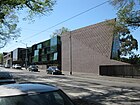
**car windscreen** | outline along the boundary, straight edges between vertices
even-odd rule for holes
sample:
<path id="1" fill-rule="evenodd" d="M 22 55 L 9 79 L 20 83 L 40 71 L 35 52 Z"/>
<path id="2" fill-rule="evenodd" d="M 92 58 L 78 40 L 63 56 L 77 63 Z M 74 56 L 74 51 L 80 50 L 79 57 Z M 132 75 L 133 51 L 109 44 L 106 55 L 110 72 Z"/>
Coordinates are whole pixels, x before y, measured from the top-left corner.
<path id="1" fill-rule="evenodd" d="M 57 70 L 57 67 L 49 67 L 48 70 Z"/>
<path id="2" fill-rule="evenodd" d="M 44 93 L 40 94 L 28 95 L 12 96 L 8 97 L 1 97 L 0 100 L 0 105 L 74 105 L 71 101 L 67 96 L 68 95 L 66 95 L 60 90 L 57 91 Z"/>

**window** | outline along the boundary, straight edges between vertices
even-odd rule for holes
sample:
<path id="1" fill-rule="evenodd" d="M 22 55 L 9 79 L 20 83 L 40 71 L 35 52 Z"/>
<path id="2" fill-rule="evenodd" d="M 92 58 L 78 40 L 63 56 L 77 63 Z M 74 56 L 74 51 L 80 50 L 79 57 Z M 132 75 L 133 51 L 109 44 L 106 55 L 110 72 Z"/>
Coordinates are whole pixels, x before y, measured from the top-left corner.
<path id="1" fill-rule="evenodd" d="M 42 55 L 42 61 L 47 61 L 47 56 L 46 55 Z"/>
<path id="2" fill-rule="evenodd" d="M 45 51 L 46 50 L 42 49 L 42 53 L 40 54 L 44 55 L 45 53 Z"/>
<path id="3" fill-rule="evenodd" d="M 50 48 L 51 52 L 56 52 L 57 50 L 57 45 L 55 46 L 51 46 Z"/>
<path id="4" fill-rule="evenodd" d="M 50 54 L 50 61 L 54 60 L 53 59 L 54 54 Z"/>
<path id="5" fill-rule="evenodd" d="M 37 49 L 41 49 L 42 48 L 42 44 L 38 44 L 40 45 L 37 45 Z"/>
<path id="6" fill-rule="evenodd" d="M 57 53 L 50 54 L 50 59 L 51 61 L 56 60 L 57 60 L 58 53 L 56 52 Z"/>
<path id="7" fill-rule="evenodd" d="M 112 50 L 112 54 L 111 58 L 118 58 L 119 55 L 118 52 L 120 48 L 120 44 L 119 37 L 120 36 L 114 35 L 113 42 Z"/>
<path id="8" fill-rule="evenodd" d="M 39 54 L 39 50 L 35 50 L 34 52 L 34 56 L 40 55 Z"/>
<path id="9" fill-rule="evenodd" d="M 57 57 L 58 53 L 54 53 L 54 55 L 53 60 L 57 60 Z"/>
<path id="10" fill-rule="evenodd" d="M 50 52 L 50 47 L 47 47 L 46 49 L 46 53 L 49 54 Z"/>
<path id="11" fill-rule="evenodd" d="M 53 92 L 41 93 L 43 94 L 28 95 L 22 95 L 14 96 L 10 97 L 12 96 L 6 97 L 0 97 L 0 105 L 74 105 L 70 99 L 69 99 L 67 95 L 60 91 L 53 91 L 55 92 L 51 91 Z"/>
<path id="12" fill-rule="evenodd" d="M 57 104 L 61 105 L 65 105 L 64 102 L 63 98 L 61 97 L 63 96 L 59 96 L 61 95 L 56 92 L 54 92 L 54 97 L 56 101 Z"/>
<path id="13" fill-rule="evenodd" d="M 43 47 L 49 47 L 50 45 L 50 40 L 48 40 L 43 43 Z"/>
<path id="14" fill-rule="evenodd" d="M 33 61 L 34 62 L 38 62 L 39 58 L 38 60 L 38 56 L 34 56 Z"/>
<path id="15" fill-rule="evenodd" d="M 57 37 L 54 37 L 50 39 L 51 41 L 50 42 L 50 46 L 54 46 L 57 45 Z"/>

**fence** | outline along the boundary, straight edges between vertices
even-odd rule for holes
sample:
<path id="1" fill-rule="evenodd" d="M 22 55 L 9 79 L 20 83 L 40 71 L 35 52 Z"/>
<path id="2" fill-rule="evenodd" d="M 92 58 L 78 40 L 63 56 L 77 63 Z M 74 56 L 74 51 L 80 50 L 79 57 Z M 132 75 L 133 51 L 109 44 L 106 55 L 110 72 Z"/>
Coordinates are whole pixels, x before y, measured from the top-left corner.
<path id="1" fill-rule="evenodd" d="M 129 77 L 133 77 L 131 78 L 136 77 L 140 77 L 140 65 L 101 65 L 99 68 L 99 74 L 101 75 L 112 76 L 116 76 Z"/>

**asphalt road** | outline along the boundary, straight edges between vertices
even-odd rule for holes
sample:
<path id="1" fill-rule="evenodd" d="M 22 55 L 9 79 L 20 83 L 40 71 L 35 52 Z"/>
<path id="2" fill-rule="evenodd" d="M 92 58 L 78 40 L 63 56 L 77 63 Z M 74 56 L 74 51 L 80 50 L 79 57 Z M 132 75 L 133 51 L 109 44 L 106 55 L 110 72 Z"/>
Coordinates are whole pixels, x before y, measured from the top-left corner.
<path id="1" fill-rule="evenodd" d="M 68 94 L 77 105 L 140 105 L 140 79 L 126 78 L 115 77 L 97 76 L 89 74 L 77 74 L 70 76 L 72 75 L 50 75 L 45 72 L 41 71 L 42 72 L 30 72 L 26 70 L 20 70 L 10 69 L 0 68 L 1 69 L 5 70 L 3 71 L 8 71 L 12 73 L 17 82 L 41 82 L 51 84 L 56 86 L 60 88 L 67 94 Z"/>

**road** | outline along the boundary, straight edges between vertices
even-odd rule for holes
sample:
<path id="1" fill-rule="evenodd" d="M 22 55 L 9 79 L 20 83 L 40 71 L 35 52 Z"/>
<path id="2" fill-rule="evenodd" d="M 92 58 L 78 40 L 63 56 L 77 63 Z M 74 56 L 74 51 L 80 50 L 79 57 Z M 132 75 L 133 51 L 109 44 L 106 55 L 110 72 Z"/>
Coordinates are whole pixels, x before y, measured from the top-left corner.
<path id="1" fill-rule="evenodd" d="M 39 72 L 30 72 L 26 70 L 20 70 L 10 69 L 0 68 L 4 70 L 12 73 L 17 82 L 41 82 L 51 84 L 56 86 L 60 88 L 71 97 L 74 102 L 78 104 L 76 105 L 140 105 L 140 79 L 127 78 L 113 77 L 101 76 L 97 76 L 90 74 L 78 74 L 78 73 L 74 75 L 50 75 L 43 71 Z"/>

